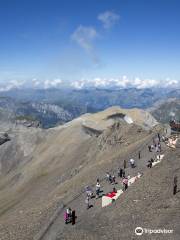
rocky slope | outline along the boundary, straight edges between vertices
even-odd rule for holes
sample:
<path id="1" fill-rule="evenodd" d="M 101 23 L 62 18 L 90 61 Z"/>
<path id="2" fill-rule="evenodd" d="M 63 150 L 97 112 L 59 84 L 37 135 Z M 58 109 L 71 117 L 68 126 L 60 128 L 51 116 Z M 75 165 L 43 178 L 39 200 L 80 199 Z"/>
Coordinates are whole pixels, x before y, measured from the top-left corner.
<path id="1" fill-rule="evenodd" d="M 170 98 L 170 99 L 158 102 L 152 107 L 149 110 L 150 113 L 160 122 L 165 123 L 169 123 L 170 120 L 173 120 L 180 121 L 180 99 L 176 98 Z"/>
<path id="2" fill-rule="evenodd" d="M 7 132 L 12 140 L 0 146 L 0 160 L 1 164 L 0 183 L 0 239 L 5 240 L 5 239 L 28 240 L 37 239 L 43 228 L 43 226 L 47 226 L 49 221 L 58 207 L 71 203 L 79 212 L 79 222 L 75 228 L 64 228 L 63 215 L 60 214 L 59 221 L 53 231 L 53 237 L 49 231 L 47 236 L 43 236 L 44 239 L 64 239 L 70 239 L 73 234 L 78 237 L 72 239 L 100 239 L 104 230 L 104 237 L 101 239 L 109 239 L 113 223 L 113 229 L 114 239 L 118 239 L 120 233 L 123 227 L 137 211 L 133 212 L 133 207 L 126 207 L 132 205 L 131 199 L 133 195 L 130 190 L 127 194 L 130 194 L 125 203 L 121 204 L 117 202 L 117 207 L 111 210 L 102 211 L 99 200 L 87 219 L 87 213 L 83 205 L 84 201 L 83 191 L 85 186 L 95 184 L 97 177 L 103 178 L 107 170 L 114 171 L 122 164 L 124 159 L 128 160 L 131 156 L 136 159 L 138 166 L 135 171 L 147 171 L 147 146 L 157 134 L 158 131 L 163 131 L 163 127 L 148 113 L 138 109 L 126 110 L 114 107 L 95 114 L 86 114 L 70 122 L 58 127 L 52 129 L 44 130 L 36 128 L 31 129 L 22 127 L 9 128 Z M 154 194 L 155 189 L 147 189 L 145 197 L 151 199 L 150 196 Z M 142 183 L 139 186 L 140 199 L 143 198 Z M 137 156 L 140 149 L 144 157 L 138 161 Z M 130 239 L 130 232 L 127 231 L 123 239 Z M 121 212 L 121 224 L 117 219 L 117 212 Z M 150 178 L 146 181 L 144 177 L 144 185 L 149 184 Z M 127 173 L 134 174 L 131 169 L 127 168 Z M 146 209 L 146 204 L 142 202 L 142 209 Z M 156 174 L 153 179 L 154 183 L 156 182 Z M 165 174 L 166 172 L 166 164 L 164 163 Z M 157 175 L 162 171 L 158 170 Z M 115 226 L 114 222 L 119 222 Z M 141 211 L 138 216 L 142 215 Z"/>

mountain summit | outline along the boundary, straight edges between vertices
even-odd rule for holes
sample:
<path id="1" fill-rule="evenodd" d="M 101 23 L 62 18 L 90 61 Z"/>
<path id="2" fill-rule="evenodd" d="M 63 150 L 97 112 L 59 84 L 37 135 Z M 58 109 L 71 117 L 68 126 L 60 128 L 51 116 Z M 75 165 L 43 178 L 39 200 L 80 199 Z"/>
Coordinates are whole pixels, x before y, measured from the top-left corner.
<path id="1" fill-rule="evenodd" d="M 146 208 L 149 201 L 145 202 L 142 197 L 154 199 L 155 207 L 152 209 L 158 209 L 158 200 L 160 197 L 155 190 L 156 187 L 160 187 L 158 182 L 155 186 L 156 173 L 159 177 L 159 181 L 165 185 L 164 180 L 164 175 L 167 171 L 166 161 L 156 168 L 150 173 L 146 166 L 149 158 L 155 156 L 148 152 L 148 146 L 157 135 L 158 131 L 164 134 L 164 127 L 153 118 L 150 113 L 140 109 L 122 109 L 118 107 L 112 107 L 101 112 L 93 114 L 85 114 L 76 119 L 61 126 L 49 129 L 29 128 L 22 126 L 9 126 L 6 130 L 10 139 L 1 145 L 0 158 L 0 233 L 0 239 L 30 240 L 35 239 L 74 239 L 74 233 L 77 239 L 98 239 L 102 233 L 102 229 L 104 229 L 104 239 L 109 238 L 110 228 L 114 225 L 114 239 L 118 239 L 119 234 L 122 230 L 119 217 L 116 212 L 122 211 L 120 215 L 123 225 L 128 222 L 134 221 L 137 217 L 140 222 L 141 210 L 137 214 L 136 211 L 140 207 L 139 203 L 133 203 L 134 200 L 140 201 L 142 209 Z M 84 190 L 87 185 L 94 185 L 97 178 L 101 179 L 101 184 L 104 192 L 108 191 L 111 187 L 103 180 L 107 171 L 116 174 L 118 167 L 122 167 L 125 159 L 127 162 L 133 157 L 136 162 L 136 168 L 132 169 L 127 166 L 126 174 L 133 176 L 139 172 L 143 173 L 143 177 L 141 181 L 127 191 L 126 202 L 122 199 L 118 201 L 115 205 L 104 211 L 101 206 L 101 199 L 98 199 L 94 206 L 87 217 L 87 211 L 84 205 Z M 76 209 L 78 222 L 75 229 L 64 225 L 62 212 L 65 206 L 72 206 Z M 131 228 L 127 233 L 123 233 L 124 239 L 129 239 Z M 177 202 L 172 201 L 173 206 L 177 206 Z M 141 159 L 137 158 L 140 151 L 141 153 Z M 150 186 L 144 189 L 142 184 Z M 171 214 L 171 205 L 167 206 Z M 173 155 L 173 161 L 176 161 L 176 156 Z M 155 177 L 150 179 L 151 173 Z M 168 153 L 164 146 L 163 151 Z M 113 224 L 117 221 L 117 225 Z"/>

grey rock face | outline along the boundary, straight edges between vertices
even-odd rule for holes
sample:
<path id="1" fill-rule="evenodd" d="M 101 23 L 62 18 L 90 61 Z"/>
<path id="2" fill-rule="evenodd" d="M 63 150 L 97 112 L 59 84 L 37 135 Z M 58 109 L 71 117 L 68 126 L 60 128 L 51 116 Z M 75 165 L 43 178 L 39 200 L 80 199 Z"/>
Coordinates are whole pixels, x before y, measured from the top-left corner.
<path id="1" fill-rule="evenodd" d="M 10 141 L 10 139 L 7 133 L 0 133 L 0 145 L 4 144 L 5 142 Z"/>

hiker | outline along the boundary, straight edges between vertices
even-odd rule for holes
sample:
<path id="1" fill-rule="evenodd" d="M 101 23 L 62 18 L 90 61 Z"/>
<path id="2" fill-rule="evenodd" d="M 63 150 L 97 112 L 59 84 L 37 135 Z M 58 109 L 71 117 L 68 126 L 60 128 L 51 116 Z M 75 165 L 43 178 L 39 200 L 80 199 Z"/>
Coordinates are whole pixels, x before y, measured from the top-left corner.
<path id="1" fill-rule="evenodd" d="M 122 178 L 125 178 L 125 169 L 123 169 L 122 172 Z"/>
<path id="2" fill-rule="evenodd" d="M 155 145 L 155 150 L 156 152 L 160 152 L 159 145 Z"/>
<path id="3" fill-rule="evenodd" d="M 110 173 L 109 175 L 109 182 L 111 185 L 112 181 L 112 177 Z"/>
<path id="4" fill-rule="evenodd" d="M 138 158 L 141 159 L 141 151 L 139 151 L 138 154 Z"/>
<path id="5" fill-rule="evenodd" d="M 123 174 L 123 169 L 121 167 L 118 172 L 118 177 L 122 178 Z"/>
<path id="6" fill-rule="evenodd" d="M 89 196 L 87 196 L 85 202 L 88 210 L 90 207 L 90 202 L 89 204 L 90 200 Z"/>
<path id="7" fill-rule="evenodd" d="M 135 167 L 135 160 L 134 159 L 130 159 L 130 163 L 132 169 L 133 168 Z"/>
<path id="8" fill-rule="evenodd" d="M 109 172 L 106 172 L 106 181 L 110 181 L 109 180 L 110 175 Z"/>
<path id="9" fill-rule="evenodd" d="M 152 168 L 152 161 L 150 160 L 148 160 L 147 168 L 148 166 L 148 168 Z"/>
<path id="10" fill-rule="evenodd" d="M 154 159 L 152 157 L 150 161 L 153 163 L 154 161 Z"/>
<path id="11" fill-rule="evenodd" d="M 161 152 L 161 145 L 162 144 L 158 143 L 158 147 L 160 152 Z"/>
<path id="12" fill-rule="evenodd" d="M 119 167 L 117 173 L 118 171 L 118 177 L 120 177 L 120 169 Z"/>
<path id="13" fill-rule="evenodd" d="M 160 134 L 158 132 L 157 136 L 158 134 L 158 139 L 160 143 L 161 137 L 160 139 Z"/>
<path id="14" fill-rule="evenodd" d="M 149 152 L 152 152 L 151 145 L 148 145 Z"/>
<path id="15" fill-rule="evenodd" d="M 67 208 L 66 212 L 67 214 L 67 221 L 70 222 L 71 222 L 71 217 L 72 213 L 71 208 Z"/>
<path id="16" fill-rule="evenodd" d="M 125 159 L 123 163 L 124 169 L 126 168 L 126 161 Z"/>
<path id="17" fill-rule="evenodd" d="M 66 210 L 64 213 L 64 218 L 65 224 L 68 224 L 68 215 Z"/>
<path id="18" fill-rule="evenodd" d="M 113 192 L 116 193 L 117 193 L 117 190 L 114 186 L 113 188 Z"/>
<path id="19" fill-rule="evenodd" d="M 175 176 L 173 182 L 173 194 L 174 196 L 177 192 L 177 180 L 178 182 L 177 176 Z"/>
<path id="20" fill-rule="evenodd" d="M 128 180 L 129 179 L 125 178 L 123 180 L 123 191 L 126 191 L 128 187 Z"/>
<path id="21" fill-rule="evenodd" d="M 97 181 L 96 186 L 96 199 L 99 198 L 100 190 L 100 186 L 101 188 L 99 181 Z"/>
<path id="22" fill-rule="evenodd" d="M 73 210 L 72 213 L 72 225 L 76 224 L 75 223 L 76 215 L 75 214 L 75 210 Z"/>
<path id="23" fill-rule="evenodd" d="M 112 184 L 115 184 L 116 183 L 116 179 L 114 175 L 112 177 Z"/>
<path id="24" fill-rule="evenodd" d="M 88 186 L 85 188 L 86 190 L 87 197 L 88 195 L 91 199 L 93 196 L 93 189 L 92 191 L 91 187 Z"/>

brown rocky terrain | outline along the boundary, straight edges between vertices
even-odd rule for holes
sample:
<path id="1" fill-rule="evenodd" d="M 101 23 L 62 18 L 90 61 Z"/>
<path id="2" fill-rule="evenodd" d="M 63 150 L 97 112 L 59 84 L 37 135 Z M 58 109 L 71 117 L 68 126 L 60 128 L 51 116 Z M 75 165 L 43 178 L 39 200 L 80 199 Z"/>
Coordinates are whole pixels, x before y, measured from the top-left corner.
<path id="1" fill-rule="evenodd" d="M 148 153 L 147 145 L 152 143 L 152 138 L 157 136 L 158 131 L 164 134 L 164 127 L 157 122 L 149 113 L 138 109 L 126 110 L 114 107 L 95 114 L 86 114 L 62 126 L 46 130 L 34 128 L 16 127 L 5 127 L 11 140 L 0 146 L 0 239 L 30 240 L 37 239 L 135 239 L 134 228 L 138 226 L 153 228 L 162 227 L 174 229 L 174 233 L 166 239 L 179 239 L 180 234 L 178 228 L 179 216 L 179 192 L 176 196 L 172 196 L 172 178 L 176 173 L 179 177 L 179 149 L 172 150 L 163 145 L 163 150 L 165 157 L 162 163 L 150 170 L 146 166 L 147 162 L 151 157 L 155 157 L 155 153 Z M 94 185 L 97 178 L 100 178 L 104 193 L 111 190 L 112 186 L 103 180 L 106 170 L 117 174 L 117 168 L 122 166 L 124 159 L 129 160 L 132 156 L 136 161 L 137 167 L 133 169 L 127 168 L 127 174 L 133 176 L 139 172 L 143 172 L 143 177 L 112 205 L 102 210 L 101 199 L 91 201 L 94 207 L 86 211 L 85 200 L 84 187 L 88 185 Z M 63 217 L 64 206 L 70 206 L 76 209 L 78 223 L 74 226 L 64 224 Z M 151 239 L 160 239 L 165 236 L 158 235 Z M 142 157 L 138 159 L 138 151 L 141 151 Z M 119 179 L 117 187 L 121 187 Z"/>

